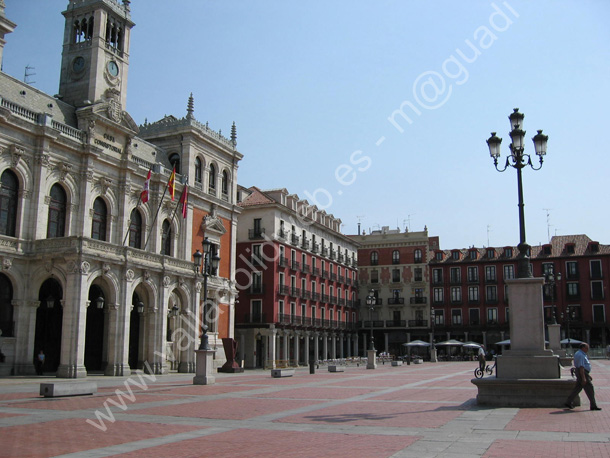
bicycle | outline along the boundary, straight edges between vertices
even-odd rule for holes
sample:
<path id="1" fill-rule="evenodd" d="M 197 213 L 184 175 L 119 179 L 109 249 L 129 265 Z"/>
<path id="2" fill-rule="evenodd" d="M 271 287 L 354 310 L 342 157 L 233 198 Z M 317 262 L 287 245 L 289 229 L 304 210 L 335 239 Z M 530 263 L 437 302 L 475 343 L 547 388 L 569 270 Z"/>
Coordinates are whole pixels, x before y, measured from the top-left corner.
<path id="1" fill-rule="evenodd" d="M 483 370 L 479 367 L 475 368 L 474 374 L 476 378 L 482 378 L 485 374 L 486 373 L 489 375 L 493 375 L 494 370 L 496 366 L 496 360 L 494 356 L 494 360 L 493 365 L 486 365 L 486 366 Z"/>

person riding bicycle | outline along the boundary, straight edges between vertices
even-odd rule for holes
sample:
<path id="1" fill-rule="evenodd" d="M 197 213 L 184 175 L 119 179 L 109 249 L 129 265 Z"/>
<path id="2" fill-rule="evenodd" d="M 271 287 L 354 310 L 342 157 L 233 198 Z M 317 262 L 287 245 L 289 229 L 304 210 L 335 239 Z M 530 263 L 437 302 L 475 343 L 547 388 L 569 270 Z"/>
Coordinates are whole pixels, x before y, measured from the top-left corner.
<path id="1" fill-rule="evenodd" d="M 478 355 L 479 367 L 481 371 L 484 371 L 485 369 L 486 364 L 485 349 L 484 345 L 481 345 L 478 350 Z"/>

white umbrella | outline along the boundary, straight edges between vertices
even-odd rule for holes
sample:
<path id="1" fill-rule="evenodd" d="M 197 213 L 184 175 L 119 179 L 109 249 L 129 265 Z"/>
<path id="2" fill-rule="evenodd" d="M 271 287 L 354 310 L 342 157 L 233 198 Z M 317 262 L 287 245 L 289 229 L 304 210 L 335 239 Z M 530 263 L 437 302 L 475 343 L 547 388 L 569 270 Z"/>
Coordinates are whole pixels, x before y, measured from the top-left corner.
<path id="1" fill-rule="evenodd" d="M 464 348 L 479 348 L 483 345 L 475 342 L 466 342 L 461 346 Z"/>
<path id="2" fill-rule="evenodd" d="M 569 345 L 567 344 L 574 345 L 579 345 L 584 342 L 579 340 L 570 338 L 571 339 L 566 339 L 568 338 L 561 340 L 560 343 L 562 345 Z"/>
<path id="3" fill-rule="evenodd" d="M 449 340 L 437 343 L 436 346 L 461 346 L 465 343 L 456 340 L 450 339 L 452 340 Z"/>
<path id="4" fill-rule="evenodd" d="M 419 340 L 415 340 L 410 342 L 402 344 L 403 346 L 412 347 L 419 347 L 430 346 L 430 343 L 423 341 Z"/>
<path id="5" fill-rule="evenodd" d="M 498 342 L 496 342 L 495 345 L 510 345 L 511 343 L 510 339 L 508 339 Z M 545 344 L 550 344 L 548 343 L 550 342 L 545 340 Z"/>

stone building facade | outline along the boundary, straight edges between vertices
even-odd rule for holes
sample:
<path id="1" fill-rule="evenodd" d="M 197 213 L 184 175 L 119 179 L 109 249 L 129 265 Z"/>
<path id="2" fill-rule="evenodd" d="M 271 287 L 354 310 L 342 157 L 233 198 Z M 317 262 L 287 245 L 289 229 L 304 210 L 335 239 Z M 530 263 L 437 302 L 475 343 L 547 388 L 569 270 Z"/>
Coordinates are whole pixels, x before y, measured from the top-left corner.
<path id="1" fill-rule="evenodd" d="M 243 156 L 237 151 L 235 126 L 229 140 L 194 118 L 194 98 L 189 98 L 185 118 L 168 117 L 139 127 L 125 110 L 131 27 L 130 1 L 106 0 L 71 0 L 66 11 L 62 62 L 58 96 L 50 96 L 4 73 L 0 75 L 0 344 L 6 360 L 0 364 L 0 374 L 33 374 L 35 356 L 42 350 L 46 356 L 44 371 L 68 378 L 84 377 L 88 374 L 127 375 L 136 368 L 160 374 L 172 369 L 193 373 L 202 319 L 208 324 L 211 345 L 220 347 L 219 338 L 233 336 L 235 296 L 234 255 L 237 219 L 237 164 Z M 207 315 L 202 317 L 202 276 L 193 264 L 193 253 L 200 249 L 205 236 L 221 259 L 219 269 L 209 277 Z M 13 27 L 0 3 L 0 32 L 3 38 Z M 176 169 L 174 200 L 167 189 L 172 170 Z M 140 198 L 150 171 L 148 202 Z M 185 213 L 179 200 L 188 186 Z M 222 364 L 223 354 L 219 350 L 217 364 Z"/>

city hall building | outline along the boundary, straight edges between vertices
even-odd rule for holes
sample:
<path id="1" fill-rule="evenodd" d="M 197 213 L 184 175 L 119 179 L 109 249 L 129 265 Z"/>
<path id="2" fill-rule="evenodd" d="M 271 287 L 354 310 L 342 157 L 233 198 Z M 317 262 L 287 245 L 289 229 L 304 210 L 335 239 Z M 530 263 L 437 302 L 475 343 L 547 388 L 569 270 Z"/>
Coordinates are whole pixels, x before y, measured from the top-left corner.
<path id="1" fill-rule="evenodd" d="M 209 328 L 210 346 L 218 348 L 216 365 L 224 363 L 220 338 L 233 336 L 236 289 L 234 282 L 234 254 L 237 218 L 241 210 L 236 204 L 237 165 L 243 156 L 237 151 L 235 125 L 230 140 L 194 118 L 194 99 L 185 94 L 185 117 L 167 116 L 159 121 L 138 126 L 125 110 L 132 23 L 129 0 L 71 0 L 64 14 L 65 24 L 58 95 L 50 96 L 4 73 L 0 73 L 0 354 L 0 374 L 33 374 L 35 357 L 42 351 L 45 356 L 43 372 L 67 378 L 83 377 L 92 373 L 123 376 L 138 368 L 158 374 L 172 369 L 194 373 L 202 319 Z M 0 50 L 10 45 L 10 34 L 16 26 L 6 17 L 4 2 L 0 1 Z M 219 268 L 206 270 L 193 262 L 220 257 Z M 210 254 L 201 257 L 204 238 Z"/>

